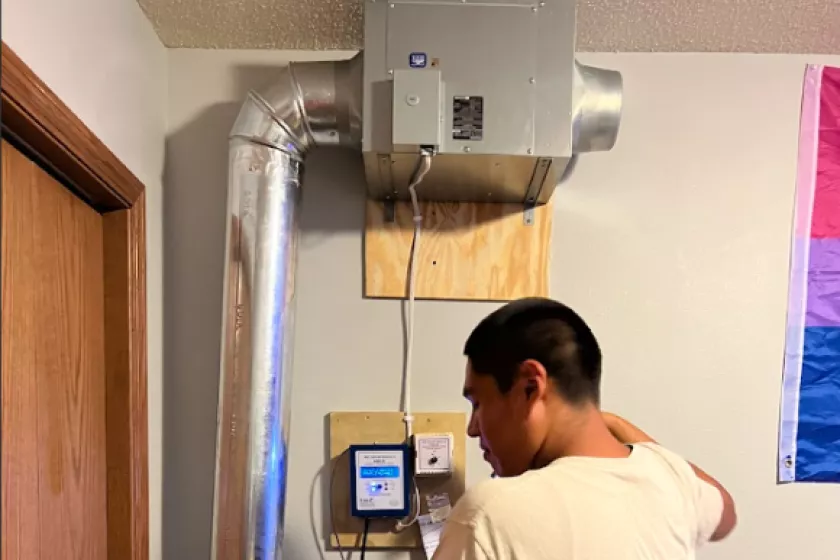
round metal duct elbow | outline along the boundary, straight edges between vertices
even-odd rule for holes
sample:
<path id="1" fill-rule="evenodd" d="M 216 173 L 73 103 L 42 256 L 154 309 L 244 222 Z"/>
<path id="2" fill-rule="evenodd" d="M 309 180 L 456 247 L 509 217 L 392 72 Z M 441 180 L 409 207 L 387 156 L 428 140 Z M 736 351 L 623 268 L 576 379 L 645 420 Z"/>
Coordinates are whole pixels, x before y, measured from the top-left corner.
<path id="1" fill-rule="evenodd" d="M 579 153 L 611 150 L 614 146 L 617 138 L 621 120 L 623 89 L 621 72 L 583 65 L 575 61 L 574 86 L 573 139 L 573 153 Z"/>
<path id="2" fill-rule="evenodd" d="M 289 434 L 292 355 L 294 326 L 295 277 L 304 156 L 318 145 L 361 147 L 361 54 L 351 60 L 289 64 L 266 90 L 248 93 L 230 135 L 227 229 L 225 256 L 224 300 L 212 548 L 212 560 L 280 560 L 284 533 Z"/>
<path id="3" fill-rule="evenodd" d="M 268 87 L 258 91 L 250 91 L 230 134 L 231 139 L 241 139 L 300 156 L 316 146 L 342 146 L 360 149 L 362 135 L 361 100 L 363 57 L 361 52 L 351 59 L 338 61 L 290 63 Z"/>

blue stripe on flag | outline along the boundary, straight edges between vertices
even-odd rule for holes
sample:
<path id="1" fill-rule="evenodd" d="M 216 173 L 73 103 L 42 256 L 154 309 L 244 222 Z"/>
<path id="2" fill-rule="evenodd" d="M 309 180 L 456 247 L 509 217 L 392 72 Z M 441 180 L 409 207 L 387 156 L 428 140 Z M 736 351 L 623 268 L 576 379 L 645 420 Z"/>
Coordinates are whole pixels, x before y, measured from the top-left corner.
<path id="1" fill-rule="evenodd" d="M 796 448 L 795 480 L 817 482 L 840 482 L 840 396 L 840 327 L 807 327 L 805 331 L 799 397 Z"/>

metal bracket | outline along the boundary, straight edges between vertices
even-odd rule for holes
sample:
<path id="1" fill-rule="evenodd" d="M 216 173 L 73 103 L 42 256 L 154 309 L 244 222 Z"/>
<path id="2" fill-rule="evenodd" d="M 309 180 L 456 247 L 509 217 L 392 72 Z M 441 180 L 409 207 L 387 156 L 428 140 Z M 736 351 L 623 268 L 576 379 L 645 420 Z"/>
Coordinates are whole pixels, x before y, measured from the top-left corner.
<path id="1" fill-rule="evenodd" d="M 384 200 L 384 219 L 385 223 L 395 223 L 395 202 L 392 200 Z"/>
<path id="2" fill-rule="evenodd" d="M 545 180 L 552 163 L 550 158 L 539 158 L 535 167 L 529 184 L 526 190 L 526 194 L 524 202 L 524 209 L 523 222 L 526 226 L 530 226 L 534 224 L 535 218 L 534 210 Z"/>
<path id="3" fill-rule="evenodd" d="M 528 226 L 532 226 L 535 222 L 535 213 L 534 211 L 536 206 L 534 202 L 526 202 L 524 206 L 523 219 L 524 225 Z"/>

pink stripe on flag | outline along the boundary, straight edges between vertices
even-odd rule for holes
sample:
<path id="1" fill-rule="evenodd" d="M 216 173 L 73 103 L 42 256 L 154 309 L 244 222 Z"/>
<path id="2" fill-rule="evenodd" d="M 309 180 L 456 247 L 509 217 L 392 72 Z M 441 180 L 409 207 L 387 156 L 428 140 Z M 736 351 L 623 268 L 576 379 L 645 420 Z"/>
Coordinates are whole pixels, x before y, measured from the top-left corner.
<path id="1" fill-rule="evenodd" d="M 824 67 L 822 76 L 819 121 L 819 140 L 816 185 L 811 233 L 812 238 L 840 238 L 840 68 Z"/>

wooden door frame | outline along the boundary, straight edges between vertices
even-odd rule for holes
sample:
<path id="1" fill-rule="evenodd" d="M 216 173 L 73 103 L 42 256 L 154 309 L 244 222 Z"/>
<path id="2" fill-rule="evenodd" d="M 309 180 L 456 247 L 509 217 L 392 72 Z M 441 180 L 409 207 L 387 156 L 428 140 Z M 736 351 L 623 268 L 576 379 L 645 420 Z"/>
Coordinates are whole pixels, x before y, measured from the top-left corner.
<path id="1" fill-rule="evenodd" d="M 2 135 L 51 173 L 76 194 L 103 215 L 104 254 L 106 401 L 107 523 L 108 558 L 116 560 L 147 560 L 149 556 L 147 379 L 145 205 L 144 186 L 126 167 L 3 41 L 2 57 Z"/>

